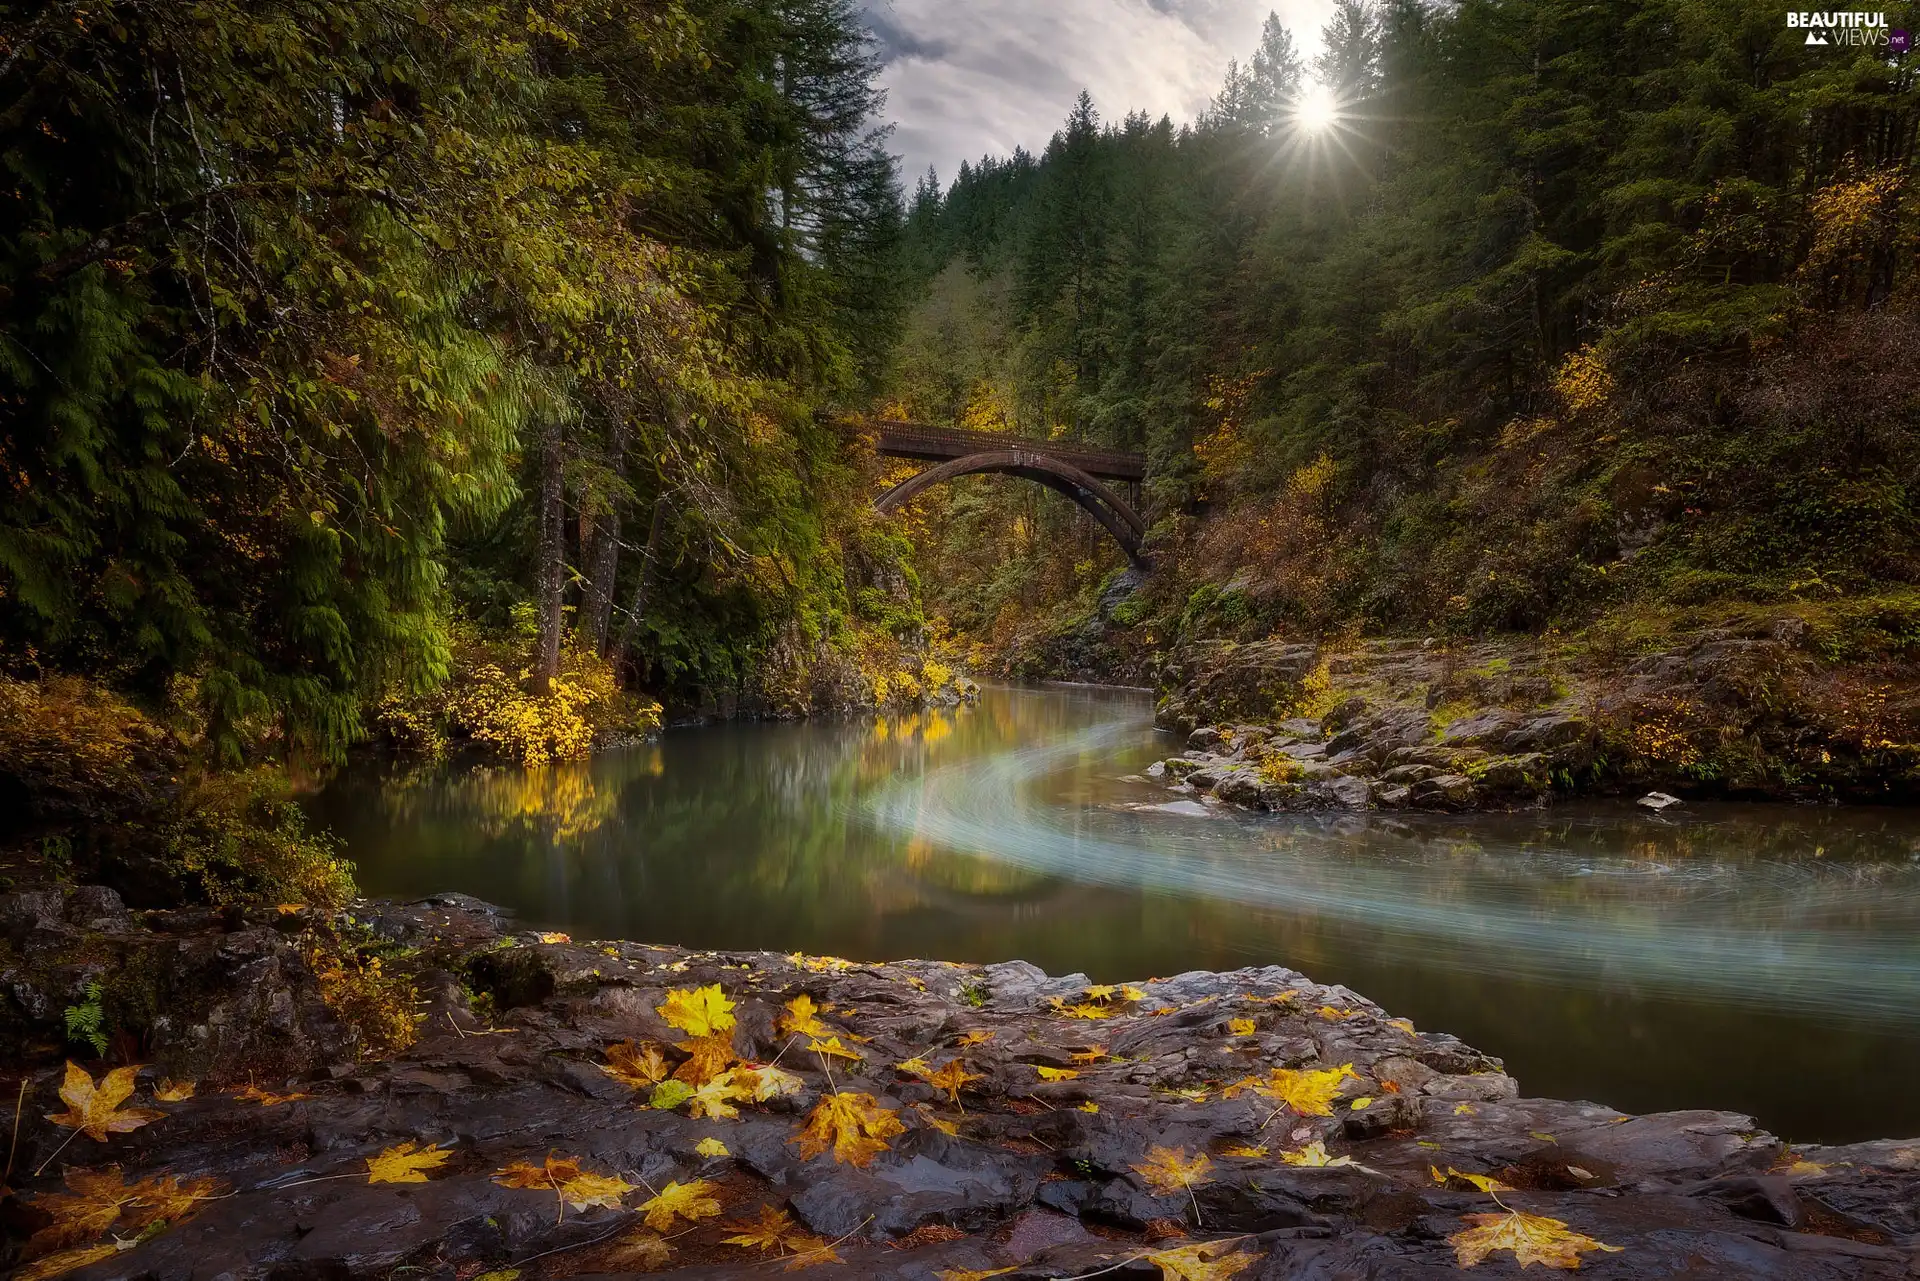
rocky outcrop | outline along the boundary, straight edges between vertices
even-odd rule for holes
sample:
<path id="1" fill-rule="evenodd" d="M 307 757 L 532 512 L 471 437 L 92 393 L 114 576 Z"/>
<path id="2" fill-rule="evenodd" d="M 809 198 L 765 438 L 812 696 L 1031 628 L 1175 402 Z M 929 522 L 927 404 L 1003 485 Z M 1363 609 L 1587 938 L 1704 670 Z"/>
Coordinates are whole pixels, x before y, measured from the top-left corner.
<path id="1" fill-rule="evenodd" d="M 59 1082 L 53 1070 L 36 1073 L 18 1145 L 19 1196 L 5 1221 L 11 1240 L 92 1253 L 75 1278 L 537 1278 L 658 1271 L 744 1280 L 786 1263 L 857 1277 L 1231 1276 L 1245 1278 L 1449 1276 L 1494 1231 L 1543 1233 L 1597 1277 L 1909 1278 L 1920 1259 L 1920 1143 L 1791 1149 L 1741 1116 L 1703 1110 L 1633 1117 L 1594 1103 L 1527 1099 L 1499 1062 L 1443 1034 L 1422 1032 L 1350 992 L 1275 966 L 1103 986 L 1023 965 L 871 964 L 764 953 L 714 953 L 514 932 L 484 904 L 451 896 L 409 904 L 359 904 L 354 914 L 381 946 L 449 979 L 428 983 L 418 1043 L 387 1062 L 335 1062 L 246 1091 L 165 1102 L 143 1070 L 134 1101 L 158 1118 L 100 1143 L 40 1119 Z M 607 1067 L 614 1046 L 661 1047 L 668 1070 L 696 1048 L 668 993 L 718 989 L 733 1024 L 719 1033 L 727 1055 L 789 1073 L 763 1098 L 708 1112 Z M 59 1235 L 87 1178 L 58 1179 L 57 1161 L 151 1189 L 162 1173 L 201 1190 L 140 1232 L 111 1230 L 141 1217 L 137 1199 Z M 877 1110 L 864 1163 L 809 1149 L 800 1137 L 829 1099 Z M 411 1182 L 372 1182 L 374 1159 L 432 1148 Z M 1486 1274 L 1513 1274 L 1517 1255 L 1495 1243 Z M 549 1182 L 500 1175 L 517 1167 L 559 1172 Z M 755 1223 L 783 1227 L 753 1242 Z"/>
<path id="2" fill-rule="evenodd" d="M 1714 795 L 1791 799 L 1920 800 L 1920 672 L 1825 666 L 1788 637 L 1708 634 L 1678 649 L 1635 655 L 1527 637 L 1446 647 L 1432 640 L 1383 640 L 1337 646 L 1280 641 L 1196 643 L 1163 663 L 1158 722 L 1186 737 L 1186 750 L 1157 771 L 1176 785 L 1241 805 L 1274 810 L 1396 808 L 1448 810 L 1527 807 L 1557 794 L 1664 791 L 1684 797 Z"/>

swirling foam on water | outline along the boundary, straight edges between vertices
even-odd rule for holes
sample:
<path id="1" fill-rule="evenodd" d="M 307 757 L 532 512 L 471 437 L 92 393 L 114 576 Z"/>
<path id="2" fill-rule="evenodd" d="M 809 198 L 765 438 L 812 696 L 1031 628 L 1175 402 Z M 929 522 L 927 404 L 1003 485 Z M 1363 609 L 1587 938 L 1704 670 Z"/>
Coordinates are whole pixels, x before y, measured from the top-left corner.
<path id="1" fill-rule="evenodd" d="M 1371 951 L 1505 975 L 1620 984 L 1782 1008 L 1814 1009 L 1920 1024 L 1920 864 L 1697 858 L 1651 861 L 1509 839 L 1425 839 L 1420 825 L 1313 817 L 1201 822 L 1164 812 L 1048 802 L 1035 781 L 1089 758 L 1111 757 L 1138 740 L 1138 725 L 1115 721 L 1039 745 L 967 760 L 894 785 L 869 798 L 866 814 L 883 829 L 1072 881 L 1208 897 L 1270 912 L 1314 917 L 1366 931 Z"/>

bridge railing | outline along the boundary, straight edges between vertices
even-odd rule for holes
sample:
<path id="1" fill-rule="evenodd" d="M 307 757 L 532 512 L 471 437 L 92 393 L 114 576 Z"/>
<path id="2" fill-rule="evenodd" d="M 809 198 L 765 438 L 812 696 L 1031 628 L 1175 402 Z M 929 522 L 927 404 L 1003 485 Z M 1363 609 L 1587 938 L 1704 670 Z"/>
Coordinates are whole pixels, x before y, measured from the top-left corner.
<path id="1" fill-rule="evenodd" d="M 875 437 L 875 447 L 882 455 L 927 459 L 944 459 L 1002 450 L 1028 450 L 1067 462 L 1093 475 L 1107 478 L 1137 481 L 1145 476 L 1145 461 L 1141 455 L 1086 446 L 1077 443 L 997 433 L 941 428 L 923 424 L 897 421 L 871 420 L 852 424 L 860 430 Z"/>

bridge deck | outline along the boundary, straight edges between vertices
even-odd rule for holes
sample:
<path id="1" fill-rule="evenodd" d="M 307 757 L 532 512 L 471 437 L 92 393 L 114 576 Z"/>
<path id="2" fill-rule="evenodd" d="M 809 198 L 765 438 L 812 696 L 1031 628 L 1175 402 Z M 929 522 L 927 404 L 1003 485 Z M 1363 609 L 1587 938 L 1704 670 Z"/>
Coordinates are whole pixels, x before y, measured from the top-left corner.
<path id="1" fill-rule="evenodd" d="M 1141 455 L 1052 440 L 1044 440 L 1006 434 L 947 429 L 906 422 L 886 421 L 865 424 L 876 437 L 876 451 L 884 456 L 936 461 L 963 458 L 971 455 L 1011 449 L 1029 451 L 1068 463 L 1097 478 L 1135 482 L 1144 479 L 1146 462 Z"/>

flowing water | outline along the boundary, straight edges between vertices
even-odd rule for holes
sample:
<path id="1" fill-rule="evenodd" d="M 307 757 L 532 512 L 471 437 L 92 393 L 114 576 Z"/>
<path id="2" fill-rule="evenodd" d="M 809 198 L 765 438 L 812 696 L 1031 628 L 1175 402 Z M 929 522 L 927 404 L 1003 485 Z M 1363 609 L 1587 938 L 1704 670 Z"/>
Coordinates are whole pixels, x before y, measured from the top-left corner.
<path id="1" fill-rule="evenodd" d="M 516 909 L 529 926 L 706 948 L 795 950 L 869 960 L 912 956 L 984 962 L 1015 958 L 1108 981 L 1262 964 L 1285 964 L 1504 1058 L 1527 1094 L 1586 1099 L 1633 1111 L 1705 1106 L 1750 1112 L 1784 1138 L 1817 1142 L 1920 1135 L 1920 811 L 1724 805 L 1657 817 L 1624 805 L 1565 807 L 1519 815 L 1255 817 L 1179 800 L 1135 772 L 1177 745 L 1152 727 L 1146 696 L 1112 689 L 987 689 L 978 706 L 876 718 L 685 729 L 587 763 L 534 770 L 355 767 L 313 800 L 317 816 L 344 838 L 368 893 L 410 896 L 455 889 Z"/>

